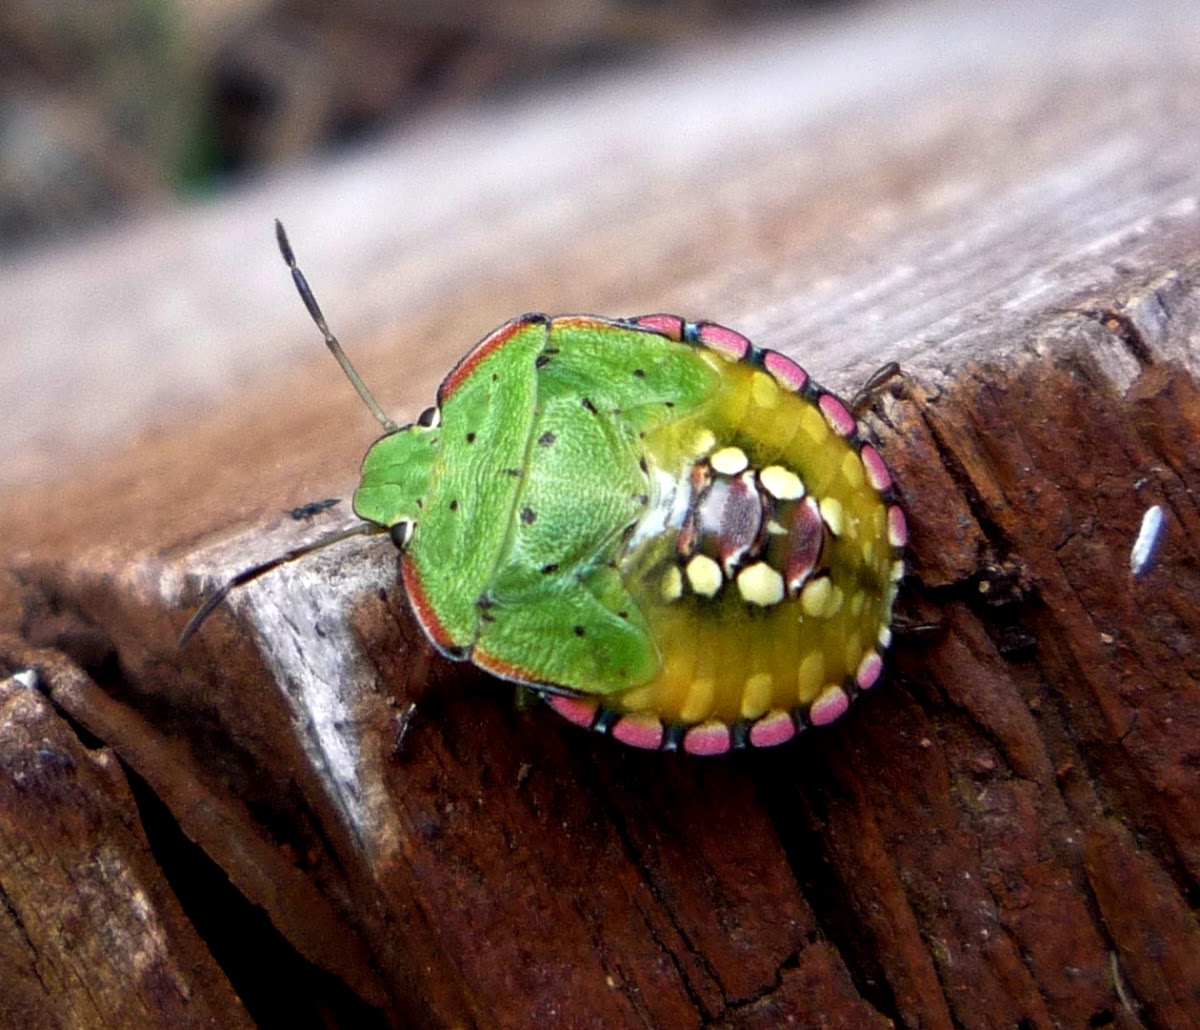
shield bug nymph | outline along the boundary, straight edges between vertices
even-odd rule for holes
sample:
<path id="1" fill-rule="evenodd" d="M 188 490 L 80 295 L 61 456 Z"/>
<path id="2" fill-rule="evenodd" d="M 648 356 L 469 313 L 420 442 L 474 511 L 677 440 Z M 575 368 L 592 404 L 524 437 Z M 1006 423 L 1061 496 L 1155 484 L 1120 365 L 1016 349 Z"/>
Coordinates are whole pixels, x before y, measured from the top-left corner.
<path id="1" fill-rule="evenodd" d="M 722 326 L 663 314 L 613 320 L 589 315 L 522 315 L 495 329 L 460 360 L 439 386 L 435 405 L 404 427 L 388 419 L 342 352 L 296 262 L 281 224 L 277 240 L 302 298 L 342 369 L 386 432 L 367 452 L 352 505 L 363 524 L 239 574 L 209 599 L 184 630 L 185 641 L 231 588 L 313 549 L 357 533 L 388 532 L 401 551 L 400 573 L 412 612 L 437 650 L 539 692 L 560 715 L 635 746 L 710 754 L 784 742 L 808 725 L 829 723 L 880 676 L 902 569 L 907 527 L 881 454 L 861 434 L 851 409 L 790 359 Z"/>

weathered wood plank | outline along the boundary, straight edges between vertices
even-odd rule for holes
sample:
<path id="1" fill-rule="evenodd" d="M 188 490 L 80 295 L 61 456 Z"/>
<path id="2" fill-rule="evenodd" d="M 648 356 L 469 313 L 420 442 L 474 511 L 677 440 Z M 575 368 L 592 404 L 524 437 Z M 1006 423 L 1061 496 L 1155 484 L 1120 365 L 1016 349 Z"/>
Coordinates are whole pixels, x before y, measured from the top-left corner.
<path id="1" fill-rule="evenodd" d="M 1200 32 L 1182 3 L 1022 8 L 989 24 L 947 5 L 883 13 L 857 26 L 749 40 L 595 92 L 452 127 L 486 177 L 444 173 L 447 146 L 431 137 L 297 184 L 293 241 L 342 338 L 389 336 L 362 364 L 377 393 L 413 416 L 469 339 L 519 309 L 678 310 L 721 317 L 845 388 L 890 357 L 908 371 L 869 416 L 908 507 L 914 549 L 905 613 L 924 628 L 897 643 L 892 678 L 837 725 L 780 752 L 705 762 L 635 753 L 578 733 L 542 711 L 515 712 L 502 685 L 433 656 L 405 611 L 388 542 L 348 543 L 282 568 L 239 592 L 182 655 L 171 644 L 203 585 L 342 522 L 344 505 L 307 529 L 280 512 L 310 498 L 345 495 L 372 425 L 326 362 L 287 375 L 253 402 L 146 441 L 88 474 L 12 499 L 8 626 L 101 672 L 108 701 L 79 690 L 50 696 L 128 761 L 306 957 L 335 971 L 392 1020 L 438 1025 L 811 1025 L 1193 1025 L 1200 1021 L 1200 932 L 1188 903 L 1200 885 L 1199 640 L 1200 198 Z M 273 354 L 284 316 L 300 344 L 318 349 L 270 249 L 269 220 L 279 202 L 266 191 L 194 219 L 255 272 L 215 318 L 240 318 L 267 293 L 263 318 L 230 328 L 230 347 Z M 1132 579 L 1127 556 L 1144 508 L 1167 510 L 1166 536 L 1150 569 Z M 96 248 L 142 255 L 174 222 Z M 303 936 L 306 925 L 358 935 L 342 953 Z M 219 817 L 188 812 L 189 783 Z M 490 183 L 490 204 L 464 203 L 481 180 Z M 917 45 L 940 39 L 937 63 Z"/>
<path id="2" fill-rule="evenodd" d="M 0 985 L 0 1022 L 11 1027 L 114 1026 L 165 1027 L 249 1027 L 253 1025 L 229 983 L 172 894 L 138 826 L 137 808 L 114 752 L 85 746 L 38 690 L 37 677 L 26 673 L 0 681 Z M 84 677 L 51 655 L 38 676 Z"/>

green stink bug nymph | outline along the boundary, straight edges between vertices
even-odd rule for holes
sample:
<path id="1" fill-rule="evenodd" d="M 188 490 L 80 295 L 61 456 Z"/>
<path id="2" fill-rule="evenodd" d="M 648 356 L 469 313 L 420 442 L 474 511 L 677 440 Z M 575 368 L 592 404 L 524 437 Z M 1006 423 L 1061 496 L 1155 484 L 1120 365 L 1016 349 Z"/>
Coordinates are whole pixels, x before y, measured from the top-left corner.
<path id="1" fill-rule="evenodd" d="M 348 376 L 386 432 L 366 453 L 352 507 L 364 525 L 335 535 L 388 531 L 401 551 L 400 574 L 413 612 L 431 643 L 444 654 L 536 690 L 560 715 L 635 746 L 708 754 L 782 743 L 807 725 L 829 723 L 880 676 L 908 531 L 887 468 L 842 401 L 813 382 L 799 364 L 722 326 L 662 314 L 625 319 L 527 314 L 498 327 L 457 363 L 439 387 L 435 406 L 404 427 L 388 419 L 340 351 L 277 223 L 279 245 L 310 313 Z M 183 632 L 185 640 L 232 587 L 307 551 L 309 546 L 241 574 L 210 599 Z"/>

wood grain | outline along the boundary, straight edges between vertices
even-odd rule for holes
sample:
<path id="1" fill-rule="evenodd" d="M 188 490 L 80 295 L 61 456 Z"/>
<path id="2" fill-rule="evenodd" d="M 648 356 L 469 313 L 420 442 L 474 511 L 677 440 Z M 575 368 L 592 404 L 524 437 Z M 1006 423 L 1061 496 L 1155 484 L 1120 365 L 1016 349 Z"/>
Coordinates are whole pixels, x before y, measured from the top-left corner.
<path id="1" fill-rule="evenodd" d="M 107 259 L 110 306 L 90 306 L 97 347 L 123 328 L 144 352 L 160 334 L 131 272 L 186 285 L 179 309 L 211 340 L 203 358 L 243 389 L 185 424 L 169 408 L 198 401 L 173 344 L 143 367 L 174 382 L 138 408 L 118 386 L 90 400 L 111 407 L 110 434 L 141 425 L 141 440 L 100 461 L 79 426 L 35 419 L 13 482 L 3 590 L 8 665 L 30 664 L 29 647 L 54 648 L 92 680 L 47 696 L 136 770 L 190 835 L 310 963 L 333 972 L 392 1026 L 1191 1026 L 1200 1024 L 1200 759 L 1200 460 L 1200 163 L 1200 31 L 1183 3 L 971 9 L 935 4 L 778 28 L 578 90 L 470 117 L 214 206 L 130 229 L 59 260 L 76 275 Z M 839 723 L 779 751 L 703 761 L 637 753 L 577 731 L 542 710 L 518 711 L 504 685 L 433 655 L 407 613 L 388 541 L 348 542 L 288 565 L 237 592 L 182 654 L 172 641 L 206 587 L 344 521 L 345 504 L 307 526 L 282 513 L 310 499 L 347 495 L 373 428 L 315 339 L 270 246 L 270 214 L 286 215 L 302 265 L 377 394 L 411 419 L 455 357 L 492 325 L 521 310 L 675 311 L 721 318 L 847 392 L 888 358 L 906 370 L 866 418 L 898 480 L 912 530 L 911 574 L 889 678 Z M 1150 568 L 1131 577 L 1128 552 L 1149 504 L 1167 511 L 1165 538 Z M 49 257 L 0 278 L 0 297 L 42 296 Z M 216 287 L 220 267 L 247 272 L 232 293 Z M 47 410 L 86 410 L 65 387 Z M 34 459 L 56 438 L 60 471 Z"/>

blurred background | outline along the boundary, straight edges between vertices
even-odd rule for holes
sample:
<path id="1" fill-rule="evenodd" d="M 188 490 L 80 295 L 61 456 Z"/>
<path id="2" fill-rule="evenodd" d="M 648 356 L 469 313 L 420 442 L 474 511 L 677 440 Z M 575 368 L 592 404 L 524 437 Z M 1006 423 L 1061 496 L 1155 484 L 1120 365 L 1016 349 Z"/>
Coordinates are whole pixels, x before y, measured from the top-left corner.
<path id="1" fill-rule="evenodd" d="M 488 328 L 521 311 L 673 310 L 734 324 L 754 339 L 793 351 L 827 387 L 850 389 L 884 361 L 903 359 L 911 371 L 926 342 L 952 339 L 973 327 L 955 290 L 989 304 L 1025 303 L 1031 282 L 1060 282 L 1046 269 L 1103 237 L 1191 202 L 1200 26 L 1194 0 L 0 0 L 0 502 L 33 485 L 62 481 L 124 445 L 226 418 L 248 480 L 277 465 L 281 486 L 254 482 L 276 510 L 331 490 L 322 449 L 340 424 L 352 427 L 343 450 L 324 456 L 350 477 L 362 452 L 354 394 L 330 374 L 327 357 L 275 254 L 273 218 L 285 222 L 319 300 L 365 376 L 398 418 L 420 411 L 443 373 Z M 281 438 L 308 432 L 290 466 L 264 459 L 264 424 Z M 162 477 L 196 505 L 206 487 Z M 299 468 L 311 469 L 311 486 L 298 485 Z"/>
<path id="2" fill-rule="evenodd" d="M 204 197 L 306 154 L 344 147 L 466 103 L 502 100 L 620 62 L 644 62 L 673 43 L 719 39 L 722 33 L 799 12 L 851 5 L 845 0 L 396 0 L 186 0 L 6 0 L 0 7 L 0 257 L 181 197 Z"/>

